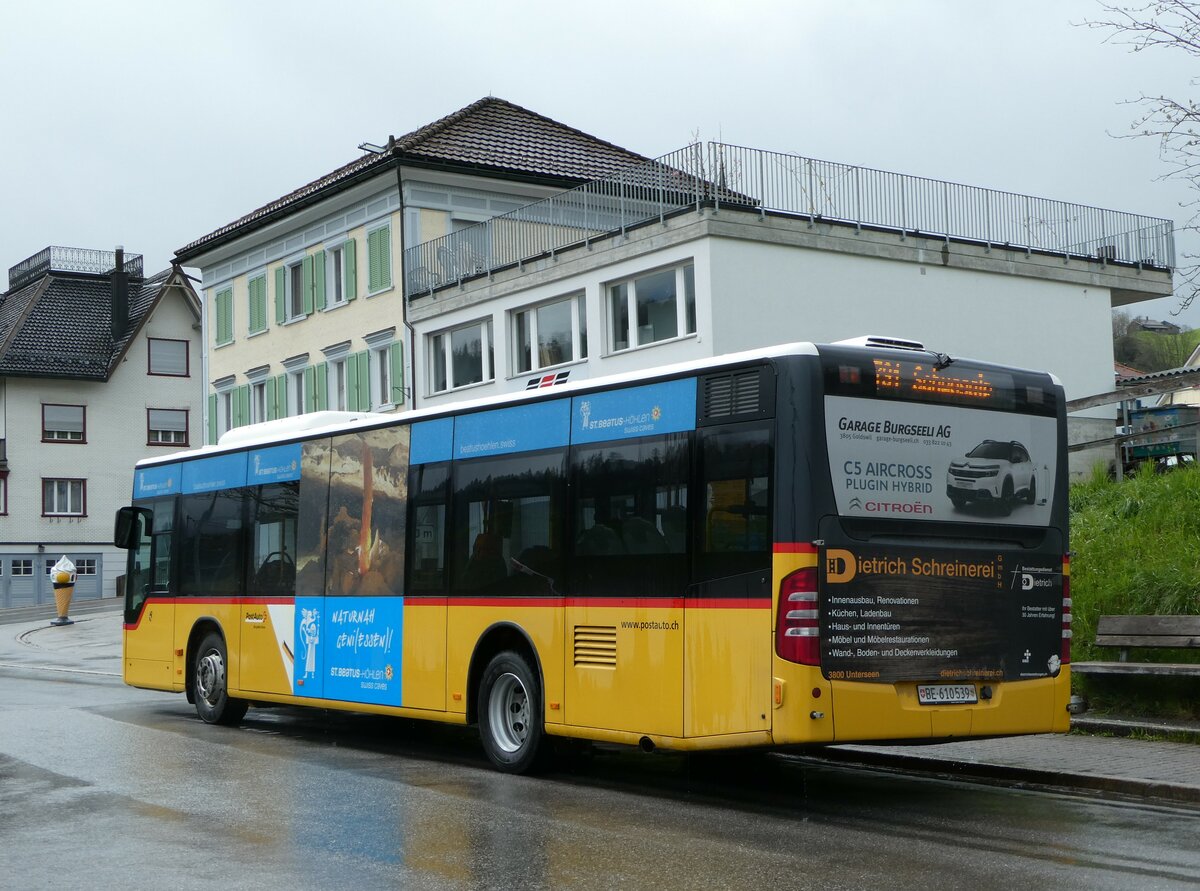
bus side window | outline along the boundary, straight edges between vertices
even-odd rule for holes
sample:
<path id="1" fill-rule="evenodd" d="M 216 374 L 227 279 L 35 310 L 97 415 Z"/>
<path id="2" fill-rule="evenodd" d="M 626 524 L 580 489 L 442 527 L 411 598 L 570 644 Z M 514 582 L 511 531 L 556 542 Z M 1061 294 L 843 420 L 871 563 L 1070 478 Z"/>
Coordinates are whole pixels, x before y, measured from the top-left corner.
<path id="1" fill-rule="evenodd" d="M 456 593 L 542 595 L 560 591 L 563 574 L 564 480 L 565 450 L 557 450 L 496 456 L 457 462 L 454 469 L 453 513 L 454 527 L 452 584 Z"/>
<path id="2" fill-rule="evenodd" d="M 687 583 L 688 434 L 670 435 L 576 447 L 573 452 L 574 508 L 574 534 L 571 588 L 574 593 L 597 595 L 627 594 L 681 596 Z"/>
<path id="3" fill-rule="evenodd" d="M 297 522 L 299 491 L 299 482 L 285 482 L 264 485 L 247 490 L 251 496 L 251 523 L 253 531 L 250 589 L 248 593 L 258 596 L 281 596 L 295 594 Z"/>
<path id="4" fill-rule="evenodd" d="M 179 592 L 185 596 L 237 596 L 242 590 L 245 554 L 243 504 L 249 490 L 237 488 L 182 496 L 182 523 Z"/>
<path id="5" fill-rule="evenodd" d="M 734 425 L 729 427 L 709 428 L 701 433 L 701 481 L 703 486 L 704 512 L 700 525 L 697 575 L 699 580 L 722 578 L 770 567 L 772 537 L 770 491 L 773 459 L 769 429 L 756 425 Z"/>
<path id="6" fill-rule="evenodd" d="M 449 494 L 449 463 L 416 465 L 409 472 L 409 500 L 408 545 L 410 577 L 408 591 L 412 593 L 444 593 L 446 585 L 445 565 L 446 555 L 446 528 Z"/>

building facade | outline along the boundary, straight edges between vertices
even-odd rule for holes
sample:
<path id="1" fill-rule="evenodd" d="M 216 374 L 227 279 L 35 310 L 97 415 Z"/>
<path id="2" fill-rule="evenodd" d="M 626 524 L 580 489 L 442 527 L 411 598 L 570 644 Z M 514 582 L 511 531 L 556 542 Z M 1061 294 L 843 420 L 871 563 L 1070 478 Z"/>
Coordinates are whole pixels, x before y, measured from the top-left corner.
<path id="1" fill-rule="evenodd" d="M 202 264 L 206 298 L 219 330 L 209 324 L 212 436 L 240 423 L 327 407 L 357 410 L 426 407 L 797 340 L 832 341 L 870 333 L 919 340 L 940 352 L 1051 370 L 1062 379 L 1069 399 L 1109 390 L 1112 382 L 1111 309 L 1171 294 L 1174 247 L 1171 221 L 715 143 L 694 145 L 651 161 L 499 101 L 489 98 L 356 161 L 375 178 L 331 192 L 354 164 L 276 203 L 274 223 L 254 215 L 181 251 L 179 258 Z M 1095 409 L 1072 420 L 1072 437 L 1079 442 L 1110 434 L 1112 411 Z M 238 349 L 228 321 L 244 303 L 255 330 Z M 351 312 L 329 297 L 347 267 L 360 277 L 342 287 L 359 301 Z M 387 250 L 364 250 L 378 290 L 363 282 L 363 246 L 375 231 Z M 275 328 L 268 350 L 254 344 L 273 305 Z M 1078 455 L 1072 463 L 1081 473 L 1095 456 Z M 295 196 L 322 196 L 309 207 Z M 471 145 L 469 164 L 459 144 Z"/>
<path id="2" fill-rule="evenodd" d="M 201 418 L 199 299 L 183 271 L 176 267 L 145 278 L 140 255 L 52 246 L 9 270 L 9 288 L 0 298 L 0 607 L 54 602 L 48 568 L 65 554 L 77 565 L 76 599 L 115 595 L 125 568 L 125 552 L 112 546 L 113 513 L 131 497 L 134 463 L 139 459 L 202 443 Z"/>

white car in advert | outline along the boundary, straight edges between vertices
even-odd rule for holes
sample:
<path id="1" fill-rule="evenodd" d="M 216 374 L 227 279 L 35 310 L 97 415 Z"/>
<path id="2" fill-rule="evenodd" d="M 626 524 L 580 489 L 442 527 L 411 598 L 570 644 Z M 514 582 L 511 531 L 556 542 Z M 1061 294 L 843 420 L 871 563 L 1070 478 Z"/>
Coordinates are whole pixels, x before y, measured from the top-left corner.
<path id="1" fill-rule="evenodd" d="M 970 502 L 994 502 L 1007 512 L 1018 497 L 1033 505 L 1037 498 L 1036 468 L 1026 448 L 1018 441 L 985 440 L 966 454 L 963 459 L 951 462 L 947 472 L 946 493 L 957 509 Z"/>

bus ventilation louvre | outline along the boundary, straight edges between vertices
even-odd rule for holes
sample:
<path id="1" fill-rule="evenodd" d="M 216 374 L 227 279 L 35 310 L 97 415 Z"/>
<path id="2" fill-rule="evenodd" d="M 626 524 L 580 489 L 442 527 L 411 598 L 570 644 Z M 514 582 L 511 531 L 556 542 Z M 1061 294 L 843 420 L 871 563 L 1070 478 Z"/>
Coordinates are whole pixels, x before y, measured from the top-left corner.
<path id="1" fill-rule="evenodd" d="M 796 571 L 785 577 L 780 586 L 780 605 L 775 649 L 780 657 L 791 662 L 807 665 L 820 665 L 819 616 L 816 567 L 808 567 Z"/>
<path id="2" fill-rule="evenodd" d="M 759 367 L 730 373 L 709 376 L 703 379 L 702 414 L 703 419 L 719 419 L 728 420 L 737 416 L 756 416 L 762 413 L 762 371 Z"/>

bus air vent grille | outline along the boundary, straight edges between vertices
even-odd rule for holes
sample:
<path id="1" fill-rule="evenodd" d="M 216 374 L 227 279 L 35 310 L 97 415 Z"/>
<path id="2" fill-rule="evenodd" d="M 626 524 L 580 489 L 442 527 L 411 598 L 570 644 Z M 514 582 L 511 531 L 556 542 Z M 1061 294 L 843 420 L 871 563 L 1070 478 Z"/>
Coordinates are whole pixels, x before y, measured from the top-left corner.
<path id="1" fill-rule="evenodd" d="M 581 666 L 615 667 L 617 662 L 616 653 L 616 626 L 600 626 L 578 625 L 574 627 L 574 665 Z"/>
<path id="2" fill-rule="evenodd" d="M 704 380 L 704 416 L 710 418 L 760 413 L 761 407 L 761 374 L 759 368 L 722 375 L 713 375 Z"/>

